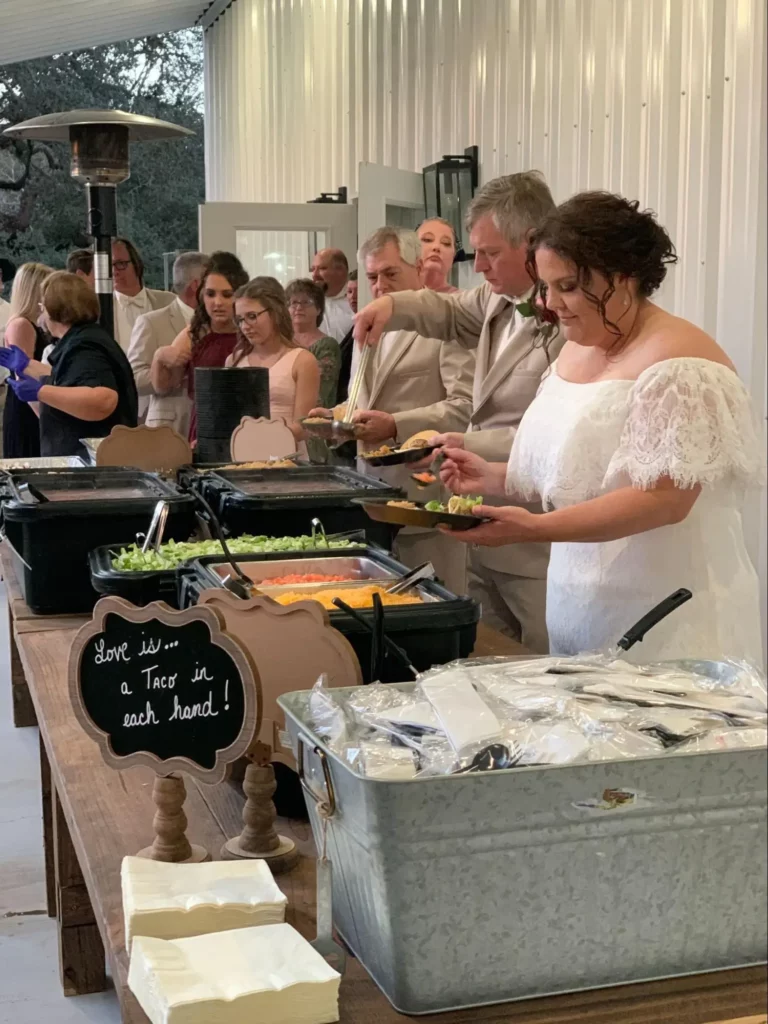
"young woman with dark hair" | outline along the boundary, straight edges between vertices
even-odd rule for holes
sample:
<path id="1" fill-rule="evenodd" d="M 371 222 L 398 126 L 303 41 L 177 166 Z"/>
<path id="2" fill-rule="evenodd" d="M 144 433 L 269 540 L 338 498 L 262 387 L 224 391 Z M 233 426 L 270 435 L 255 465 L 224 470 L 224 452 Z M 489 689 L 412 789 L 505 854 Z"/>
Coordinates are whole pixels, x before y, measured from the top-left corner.
<path id="1" fill-rule="evenodd" d="M 153 388 L 156 394 L 166 394 L 179 388 L 186 382 L 189 395 L 194 404 L 194 369 L 198 367 L 223 367 L 237 345 L 238 335 L 234 320 L 234 297 L 237 290 L 247 283 L 248 276 L 239 259 L 231 253 L 219 251 L 212 254 L 204 270 L 198 296 L 197 306 L 190 325 L 179 334 L 171 345 L 158 349 L 154 357 L 151 371 Z M 196 440 L 196 414 L 193 403 L 189 435 L 190 442 Z"/>
<path id="2" fill-rule="evenodd" d="M 480 507 L 474 511 L 493 520 L 455 538 L 490 547 L 535 540 L 553 543 L 547 585 L 547 621 L 552 653 L 567 654 L 604 649 L 653 606 L 681 586 L 693 591 L 693 599 L 651 632 L 636 655 L 643 661 L 683 658 L 736 658 L 762 662 L 758 580 L 745 547 L 740 509 L 744 487 L 760 482 L 763 466 L 750 398 L 727 355 L 708 334 L 650 301 L 677 256 L 668 234 L 640 204 L 602 191 L 574 195 L 543 222 L 530 239 L 529 266 L 537 281 L 538 302 L 556 314 L 567 341 L 519 427 L 508 465 L 488 463 L 466 450 L 449 449 L 441 475 L 455 493 L 539 496 L 546 511 L 538 516 L 520 507 Z"/>

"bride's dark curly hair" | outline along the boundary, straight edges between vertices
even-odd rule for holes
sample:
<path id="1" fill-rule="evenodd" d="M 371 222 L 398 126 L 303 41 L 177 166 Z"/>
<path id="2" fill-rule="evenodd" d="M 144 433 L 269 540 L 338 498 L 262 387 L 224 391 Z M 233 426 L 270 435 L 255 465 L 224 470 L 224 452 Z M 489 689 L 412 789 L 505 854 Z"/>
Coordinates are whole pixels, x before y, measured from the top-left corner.
<path id="1" fill-rule="evenodd" d="M 614 279 L 618 277 L 633 278 L 637 283 L 639 297 L 647 298 L 659 288 L 665 278 L 668 266 L 677 262 L 674 246 L 667 232 L 657 221 L 652 211 L 639 209 L 639 203 L 605 191 L 592 191 L 577 194 L 558 206 L 530 235 L 526 265 L 532 280 L 538 281 L 535 259 L 537 249 L 546 247 L 575 266 L 580 287 L 585 297 L 599 312 L 607 330 L 620 341 L 624 335 L 622 329 L 606 317 L 606 306 L 615 291 Z M 601 296 L 590 290 L 595 271 L 609 282 Z M 545 289 L 540 281 L 536 286 L 536 298 L 543 303 L 546 297 Z"/>

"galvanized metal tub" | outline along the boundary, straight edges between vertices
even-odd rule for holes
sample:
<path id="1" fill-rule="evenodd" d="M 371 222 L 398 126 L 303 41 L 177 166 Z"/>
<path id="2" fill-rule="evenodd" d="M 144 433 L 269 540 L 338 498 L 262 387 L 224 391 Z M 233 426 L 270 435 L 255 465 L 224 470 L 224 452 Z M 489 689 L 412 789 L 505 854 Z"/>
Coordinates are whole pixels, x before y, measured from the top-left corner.
<path id="1" fill-rule="evenodd" d="M 765 749 L 665 756 L 639 760 L 542 767 L 404 781 L 361 779 L 320 741 L 309 724 L 309 691 L 280 697 L 291 739 L 303 762 L 311 823 L 319 847 L 323 828 L 317 802 L 331 806 L 327 849 L 334 866 L 334 920 L 337 930 L 399 1012 L 421 1014 L 761 963 L 766 960 L 767 926 L 766 798 L 768 757 Z"/>

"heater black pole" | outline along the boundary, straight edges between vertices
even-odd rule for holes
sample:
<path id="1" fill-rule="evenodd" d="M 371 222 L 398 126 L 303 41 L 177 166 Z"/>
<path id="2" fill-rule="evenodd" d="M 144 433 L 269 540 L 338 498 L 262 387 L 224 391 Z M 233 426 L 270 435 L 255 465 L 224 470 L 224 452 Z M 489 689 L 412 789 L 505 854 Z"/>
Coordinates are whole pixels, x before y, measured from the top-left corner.
<path id="1" fill-rule="evenodd" d="M 114 331 L 113 314 L 113 300 L 112 263 L 111 252 L 112 240 L 117 234 L 116 190 L 114 185 L 95 184 L 86 182 L 86 194 L 88 210 L 88 224 L 87 229 L 94 241 L 94 286 L 100 302 L 100 324 L 112 335 Z"/>

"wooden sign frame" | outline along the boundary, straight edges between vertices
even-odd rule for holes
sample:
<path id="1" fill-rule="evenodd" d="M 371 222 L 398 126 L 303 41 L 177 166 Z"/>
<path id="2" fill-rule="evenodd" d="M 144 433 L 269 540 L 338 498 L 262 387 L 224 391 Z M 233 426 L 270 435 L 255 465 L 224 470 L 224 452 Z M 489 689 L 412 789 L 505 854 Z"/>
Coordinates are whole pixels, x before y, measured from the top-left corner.
<path id="1" fill-rule="evenodd" d="M 224 631 L 224 619 L 215 609 L 199 606 L 182 611 L 175 610 L 163 602 L 156 602 L 143 607 L 138 607 L 119 597 L 105 597 L 98 601 L 94 609 L 93 619 L 77 633 L 71 649 L 68 670 L 68 687 L 71 702 L 78 722 L 90 737 L 95 740 L 106 763 L 121 770 L 136 766 L 148 766 L 160 777 L 182 772 L 204 783 L 213 784 L 224 780 L 229 766 L 247 752 L 260 730 L 263 706 L 260 681 L 257 668 L 249 654 L 239 643 Z M 96 635 L 104 631 L 106 617 L 115 613 L 128 622 L 140 624 L 156 620 L 168 626 L 181 626 L 197 621 L 202 622 L 209 628 L 211 643 L 226 652 L 234 662 L 243 682 L 244 698 L 243 724 L 236 738 L 228 747 L 216 750 L 214 767 L 204 768 L 182 755 L 163 760 L 149 751 L 140 751 L 122 756 L 114 754 L 109 737 L 91 718 L 82 699 L 79 682 L 82 658 L 86 645 Z"/>
<path id="2" fill-rule="evenodd" d="M 297 457 L 298 447 L 295 439 L 284 419 L 269 419 L 263 417 L 244 416 L 231 434 L 230 447 L 230 455 L 233 461 L 238 462 L 265 461 L 272 456 L 282 458 Z M 272 435 L 276 449 L 289 448 L 291 450 L 271 450 L 266 454 L 254 453 L 253 448 L 244 453 L 239 449 L 260 439 L 265 435 Z"/>
<path id="3" fill-rule="evenodd" d="M 310 689 L 319 675 L 333 666 L 329 687 L 362 685 L 363 680 L 361 667 L 353 647 L 347 638 L 331 624 L 328 611 L 318 602 L 309 599 L 286 605 L 280 604 L 267 595 L 255 596 L 245 600 L 222 588 L 212 588 L 202 592 L 197 607 L 215 609 L 256 665 L 258 671 L 259 659 L 270 662 L 269 642 L 260 641 L 260 636 L 265 634 L 284 647 L 289 647 L 284 633 L 294 631 L 296 636 L 295 650 L 302 652 L 301 657 L 310 661 L 309 679 L 302 686 Z M 280 689 L 274 685 L 273 673 L 266 666 L 260 675 L 262 717 L 256 739 L 273 750 L 272 760 L 280 762 L 295 770 L 296 763 L 291 750 L 282 746 L 279 733 L 284 729 L 284 716 L 277 703 L 277 697 L 298 687 L 292 684 Z"/>
<path id="4" fill-rule="evenodd" d="M 117 425 L 101 442 L 96 451 L 96 467 L 114 466 L 129 466 L 151 472 L 170 472 L 192 463 L 193 453 L 188 441 L 169 425 L 153 427 L 142 424 L 136 427 Z"/>

